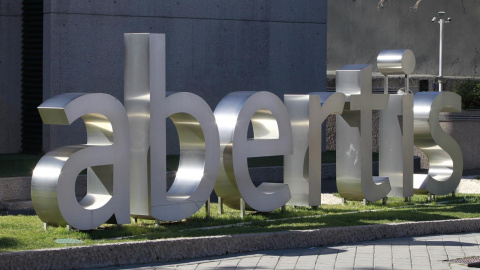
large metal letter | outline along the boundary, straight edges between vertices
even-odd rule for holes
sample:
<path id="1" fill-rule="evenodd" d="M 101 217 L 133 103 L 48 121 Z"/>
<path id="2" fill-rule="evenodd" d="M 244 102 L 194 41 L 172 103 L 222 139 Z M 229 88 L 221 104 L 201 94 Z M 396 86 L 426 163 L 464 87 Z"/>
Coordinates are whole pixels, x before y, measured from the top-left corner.
<path id="1" fill-rule="evenodd" d="M 280 183 L 263 183 L 257 187 L 252 183 L 248 170 L 247 157 L 255 157 L 292 154 L 292 131 L 287 111 L 281 100 L 273 94 L 268 92 L 235 92 L 229 94 L 221 100 L 214 112 L 220 134 L 221 152 L 221 158 L 219 174 L 215 188 L 217 195 L 221 197 L 224 203 L 231 208 L 240 209 L 240 198 L 244 199 L 249 209 L 265 212 L 274 210 L 286 204 L 291 197 L 288 186 Z M 250 119 L 253 127 L 254 135 L 254 140 L 248 140 L 247 133 Z"/>
<path id="2" fill-rule="evenodd" d="M 337 158 L 337 187 L 340 195 L 346 199 L 376 201 L 386 196 L 391 189 L 388 177 L 372 177 L 372 110 L 378 110 L 386 108 L 388 101 L 388 95 L 380 94 L 372 94 L 371 65 L 348 65 L 337 71 L 336 75 L 337 85 L 337 91 L 347 95 L 347 100 L 344 111 L 341 116 L 336 116 L 337 134 L 336 152 Z"/>
<path id="3" fill-rule="evenodd" d="M 420 193 L 425 190 L 436 195 L 444 195 L 454 191 L 458 185 L 461 179 L 463 168 L 463 157 L 459 146 L 456 141 L 443 130 L 439 123 L 439 112 L 456 112 L 461 111 L 461 99 L 459 95 L 451 92 L 422 92 L 416 94 L 414 98 L 414 144 L 427 155 L 429 162 L 429 169 L 427 175 L 421 174 L 415 174 L 414 179 L 414 189 Z"/>
<path id="4" fill-rule="evenodd" d="M 181 220 L 189 217 L 195 213 L 205 204 L 213 190 L 218 173 L 220 154 L 220 144 L 218 130 L 213 113 L 207 103 L 197 95 L 190 93 L 181 93 L 169 94 L 167 98 L 163 97 L 164 108 L 157 103 L 163 98 L 157 93 L 151 92 L 152 104 L 151 110 L 152 118 L 150 134 L 151 138 L 151 169 L 152 181 L 151 185 L 152 191 L 152 216 L 161 220 L 172 221 Z M 164 159 L 166 152 L 166 141 L 156 138 L 159 133 L 165 134 L 165 116 L 169 116 L 175 125 L 179 137 L 180 149 L 180 162 L 173 185 L 167 192 L 166 177 L 166 170 L 159 171 L 165 164 Z"/>
<path id="5" fill-rule="evenodd" d="M 384 93 L 388 95 L 388 75 L 401 75 L 405 76 L 405 95 L 389 95 L 389 100 L 387 108 L 379 112 L 379 175 L 388 175 L 392 189 L 388 194 L 389 197 L 409 197 L 413 196 L 413 163 L 412 159 L 413 153 L 413 95 L 409 94 L 409 76 L 414 70 L 416 62 L 415 57 L 412 51 L 403 49 L 395 50 L 384 50 L 380 52 L 377 58 L 377 65 L 379 70 L 385 77 Z"/>
<path id="6" fill-rule="evenodd" d="M 131 145 L 132 157 L 131 161 L 132 173 L 132 215 L 169 221 L 181 220 L 190 216 L 197 212 L 208 199 L 213 189 L 218 171 L 219 147 L 218 131 L 213 113 L 207 103 L 196 95 L 189 93 L 180 93 L 170 94 L 166 98 L 165 71 L 165 34 L 125 34 L 125 101 L 132 129 L 132 141 Z M 166 152 L 165 117 L 170 117 L 176 127 L 180 144 L 180 164 L 172 187 L 167 192 L 166 175 Z M 149 152 L 151 166 L 147 166 L 149 159 Z"/>
<path id="7" fill-rule="evenodd" d="M 409 197 L 413 196 L 413 95 L 409 94 L 402 95 L 389 95 L 389 99 L 387 108 L 381 111 L 379 115 L 379 175 L 388 175 L 392 189 L 387 196 L 390 197 Z"/>
<path id="8" fill-rule="evenodd" d="M 112 223 L 123 224 L 130 223 L 129 208 L 129 133 L 127 116 L 123 106 L 118 100 L 108 94 L 61 94 L 46 101 L 38 107 L 42 120 L 46 124 L 68 125 L 77 119 L 81 117 L 86 125 L 88 140 L 87 144 L 62 147 L 47 153 L 39 162 L 33 171 L 32 182 L 32 201 L 36 212 L 42 221 L 51 225 L 69 225 L 81 230 L 93 229 L 108 221 Z M 78 175 L 84 168 L 88 168 L 87 195 L 78 203 L 75 194 L 75 183 Z"/>
<path id="9" fill-rule="evenodd" d="M 289 186 L 292 197 L 287 205 L 306 206 L 317 206 L 321 204 L 321 169 L 322 137 L 322 124 L 329 114 L 342 114 L 346 96 L 342 93 L 333 93 L 319 92 L 308 95 L 284 95 L 284 101 L 289 113 L 291 121 L 293 136 L 293 155 L 284 155 L 284 182 Z"/>
<path id="10" fill-rule="evenodd" d="M 151 200 L 149 191 L 149 160 L 150 138 L 149 134 L 150 126 L 150 70 L 154 68 L 166 68 L 160 65 L 164 59 L 164 53 L 155 50 L 155 46 L 162 46 L 164 37 L 160 35 L 152 36 L 148 34 L 124 34 L 125 50 L 124 91 L 124 101 L 130 124 L 130 132 L 131 136 L 130 147 L 130 185 L 131 195 L 130 199 L 131 211 L 131 216 L 150 217 L 150 202 Z M 155 77 L 161 80 L 165 78 L 160 78 L 164 73 L 157 70 Z M 156 91 L 165 91 L 161 83 Z M 152 39 L 153 47 L 150 46 L 150 37 Z M 156 61 L 161 62 L 155 66 Z"/>

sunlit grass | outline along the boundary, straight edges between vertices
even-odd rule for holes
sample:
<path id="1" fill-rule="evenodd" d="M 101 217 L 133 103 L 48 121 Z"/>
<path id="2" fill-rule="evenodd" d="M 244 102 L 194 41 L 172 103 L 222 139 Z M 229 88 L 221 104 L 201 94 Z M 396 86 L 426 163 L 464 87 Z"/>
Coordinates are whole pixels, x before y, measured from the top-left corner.
<path id="1" fill-rule="evenodd" d="M 326 205 L 313 209 L 309 207 L 294 207 L 288 206 L 285 214 L 279 209 L 269 213 L 248 212 L 245 218 L 241 220 L 239 211 L 224 207 L 225 213 L 219 216 L 217 204 L 211 204 L 211 217 L 207 221 L 204 207 L 190 218 L 178 222 L 162 222 L 156 227 L 154 220 L 143 220 L 120 227 L 106 224 L 95 230 L 89 231 L 66 230 L 60 227 L 50 227 L 45 231 L 41 220 L 36 216 L 0 216 L 0 252 L 58 247 L 62 247 L 67 245 L 54 243 L 54 239 L 77 239 L 83 241 L 83 245 L 118 242 L 184 237 L 193 237 L 213 235 L 226 235 L 246 233 L 312 229 L 347 226 L 375 224 L 469 218 L 480 217 L 480 196 L 472 195 L 458 195 L 454 198 L 447 196 L 438 196 L 435 202 L 429 201 L 427 196 L 417 195 L 412 198 L 411 202 L 405 203 L 403 198 L 389 198 L 387 205 L 383 205 L 379 202 L 372 202 L 365 206 L 360 203 L 348 201 L 345 205 Z"/>

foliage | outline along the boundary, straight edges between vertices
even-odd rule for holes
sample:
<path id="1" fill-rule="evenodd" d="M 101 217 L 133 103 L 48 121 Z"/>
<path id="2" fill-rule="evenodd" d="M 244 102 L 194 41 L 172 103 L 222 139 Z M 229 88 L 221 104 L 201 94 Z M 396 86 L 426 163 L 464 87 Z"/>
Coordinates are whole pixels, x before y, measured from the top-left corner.
<path id="1" fill-rule="evenodd" d="M 388 0 L 379 0 L 378 4 L 377 5 L 377 9 L 380 10 L 385 5 Z M 416 1 L 415 5 L 411 7 L 412 9 L 416 11 L 418 8 L 420 4 L 423 0 L 416 0 Z"/>
<path id="2" fill-rule="evenodd" d="M 42 155 L 16 154 L 0 154 L 0 177 L 31 176 L 34 168 Z M 283 166 L 283 156 L 274 156 L 270 157 L 249 158 L 248 163 L 249 167 L 260 167 L 279 166 Z M 167 155 L 167 171 L 177 171 L 180 157 L 177 155 Z M 327 151 L 322 154 L 322 163 L 335 163 L 336 155 L 336 151 Z M 378 153 L 373 153 L 373 161 L 378 161 Z M 84 175 L 87 172 L 83 172 Z"/>
<path id="3" fill-rule="evenodd" d="M 386 205 L 382 205 L 381 201 L 371 202 L 366 206 L 358 202 L 349 201 L 344 205 L 323 205 L 317 208 L 288 206 L 286 212 L 279 210 L 268 213 L 248 212 L 244 219 L 241 219 L 239 211 L 224 207 L 224 214 L 218 214 L 218 204 L 211 204 L 211 218 L 206 221 L 204 208 L 189 218 L 178 222 L 162 222 L 157 226 L 153 220 L 140 220 L 136 223 L 128 224 L 121 227 L 106 224 L 95 230 L 87 231 L 68 230 L 61 227 L 49 227 L 45 231 L 41 220 L 36 216 L 0 216 L 0 252 L 62 247 L 69 245 L 87 245 L 141 240 L 238 234 L 256 232 L 267 232 L 291 230 L 301 230 L 385 223 L 390 223 L 471 218 L 479 217 L 480 209 L 480 195 L 464 195 L 458 194 L 455 198 L 448 196 L 436 196 L 436 203 L 429 201 L 427 195 L 415 195 L 410 202 L 406 203 L 403 198 L 389 198 Z M 80 240 L 84 243 L 70 243 L 57 240 Z"/>
<path id="4" fill-rule="evenodd" d="M 462 109 L 480 109 L 480 81 L 473 80 L 469 80 L 459 83 L 454 92 L 461 96 L 462 102 Z"/>
<path id="5" fill-rule="evenodd" d="M 0 177 L 8 177 L 27 176 L 32 175 L 33 170 L 35 166 L 41 157 L 41 155 L 23 154 L 0 154 Z"/>

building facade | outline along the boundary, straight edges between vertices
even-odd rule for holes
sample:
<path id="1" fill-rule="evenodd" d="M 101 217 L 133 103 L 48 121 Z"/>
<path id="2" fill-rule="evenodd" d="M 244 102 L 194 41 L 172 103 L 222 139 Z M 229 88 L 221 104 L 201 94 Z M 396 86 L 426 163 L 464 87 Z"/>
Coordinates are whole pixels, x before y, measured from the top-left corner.
<path id="1" fill-rule="evenodd" d="M 281 97 L 286 93 L 304 93 L 327 90 L 327 75 L 346 64 L 363 63 L 375 64 L 378 53 L 384 49 L 409 48 L 415 53 L 417 61 L 413 86 L 419 88 L 419 79 L 428 80 L 427 89 L 431 89 L 438 70 L 438 24 L 429 22 L 442 9 L 453 22 L 445 26 L 444 57 L 444 73 L 447 78 L 447 90 L 455 78 L 478 78 L 479 49 L 480 39 L 475 31 L 479 23 L 480 5 L 474 0 L 423 0 L 417 12 L 411 9 L 415 1 L 388 0 L 382 9 L 377 10 L 377 1 L 292 0 L 284 1 L 256 0 L 245 1 L 229 0 L 218 1 L 168 0 L 163 1 L 105 0 L 80 1 L 76 0 L 9 0 L 0 2 L 0 126 L 4 128 L 0 135 L 0 153 L 31 152 L 45 152 L 62 145 L 83 143 L 86 139 L 83 124 L 79 121 L 71 126 L 42 126 L 35 108 L 43 101 L 60 93 L 77 92 L 105 92 L 123 101 L 123 33 L 142 32 L 165 33 L 167 42 L 167 91 L 179 92 L 184 91 L 196 93 L 206 100 L 213 110 L 226 94 L 236 91 L 270 91 Z M 170 125 L 168 138 L 175 138 L 175 129 Z"/>
<path id="2" fill-rule="evenodd" d="M 123 100 L 123 33 L 166 33 L 167 73 L 167 91 L 180 92 L 185 91 L 197 94 L 207 101 L 213 109 L 226 94 L 236 91 L 270 91 L 281 97 L 286 93 L 305 93 L 322 90 L 326 82 L 326 52 L 327 0 L 252 1 L 205 1 L 181 0 L 171 1 L 97 0 L 87 1 L 65 0 L 10 0 L 0 2 L 1 36 L 0 63 L 4 68 L 0 69 L 2 101 L 10 105 L 7 110 L 3 105 L 0 124 L 9 131 L 0 135 L 0 152 L 16 152 L 27 149 L 29 144 L 35 144 L 37 151 L 47 151 L 62 145 L 84 143 L 85 131 L 81 122 L 68 126 L 44 126 L 34 131 L 25 129 L 22 119 L 31 112 L 19 109 L 28 101 L 22 94 L 31 88 L 21 83 L 29 71 L 21 67 L 26 65 L 25 55 L 29 53 L 22 44 L 22 32 L 32 31 L 26 23 L 21 23 L 32 16 L 41 16 L 43 25 L 38 33 L 44 42 L 35 46 L 42 46 L 43 64 L 41 68 L 41 99 L 45 100 L 60 93 L 79 92 L 104 92 Z M 34 15 L 27 12 L 28 5 L 39 5 L 43 8 Z M 169 138 L 175 138 L 175 129 L 169 128 Z M 21 141 L 31 133 L 36 133 L 33 139 Z"/>

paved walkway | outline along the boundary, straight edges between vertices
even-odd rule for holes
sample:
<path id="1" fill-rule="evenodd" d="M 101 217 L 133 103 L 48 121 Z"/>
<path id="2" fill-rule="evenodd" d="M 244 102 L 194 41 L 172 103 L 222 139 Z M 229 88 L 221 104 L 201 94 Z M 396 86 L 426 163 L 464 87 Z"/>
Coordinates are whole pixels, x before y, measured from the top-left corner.
<path id="1" fill-rule="evenodd" d="M 440 235 L 387 239 L 344 245 L 320 247 L 313 247 L 305 249 L 275 250 L 195 260 L 167 263 L 105 268 L 101 269 L 136 269 L 140 270 L 163 269 L 218 269 L 222 270 L 233 269 L 343 269 L 456 269 L 472 269 L 465 264 L 446 262 L 450 260 L 469 257 L 480 256 L 480 233 L 466 233 L 462 234 Z"/>

